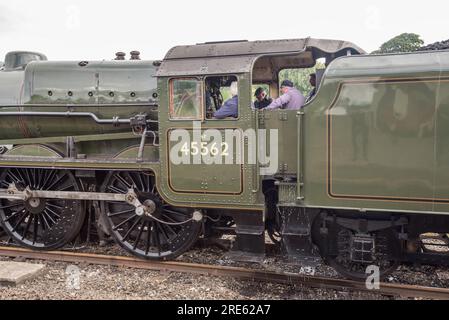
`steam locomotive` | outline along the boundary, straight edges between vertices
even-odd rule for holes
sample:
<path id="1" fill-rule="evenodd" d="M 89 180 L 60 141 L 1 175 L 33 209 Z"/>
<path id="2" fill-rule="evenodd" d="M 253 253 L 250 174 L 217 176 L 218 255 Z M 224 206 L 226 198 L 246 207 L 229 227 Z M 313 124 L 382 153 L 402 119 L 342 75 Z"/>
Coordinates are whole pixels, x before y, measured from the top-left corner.
<path id="1" fill-rule="evenodd" d="M 447 236 L 449 229 L 449 74 L 449 51 L 440 51 L 393 55 L 366 55 L 363 50 L 350 42 L 307 38 L 288 40 L 215 42 L 172 48 L 162 61 L 143 61 L 136 57 L 131 61 L 48 61 L 42 53 L 10 52 L 0 73 L 0 145 L 8 146 L 0 157 L 0 225 L 15 244 L 38 250 L 51 250 L 63 247 L 75 239 L 86 224 L 94 223 L 100 234 L 111 237 L 124 249 L 142 258 L 160 260 L 173 259 L 189 250 L 199 238 L 219 237 L 224 234 L 235 234 L 235 240 L 228 256 L 233 259 L 254 262 L 263 262 L 268 235 L 288 259 L 304 264 L 318 264 L 322 259 L 345 276 L 363 280 L 368 266 L 378 266 L 382 277 L 395 270 L 399 262 L 420 261 L 441 265 L 448 263 Z M 319 81 L 317 95 L 299 110 L 264 111 L 251 108 L 254 86 L 265 86 L 271 97 L 279 96 L 279 75 L 282 70 L 313 67 L 319 59 L 325 60 L 326 69 Z M 235 82 L 238 86 L 238 118 L 214 119 L 213 112 L 221 108 Z M 428 246 L 434 240 L 442 250 Z"/>

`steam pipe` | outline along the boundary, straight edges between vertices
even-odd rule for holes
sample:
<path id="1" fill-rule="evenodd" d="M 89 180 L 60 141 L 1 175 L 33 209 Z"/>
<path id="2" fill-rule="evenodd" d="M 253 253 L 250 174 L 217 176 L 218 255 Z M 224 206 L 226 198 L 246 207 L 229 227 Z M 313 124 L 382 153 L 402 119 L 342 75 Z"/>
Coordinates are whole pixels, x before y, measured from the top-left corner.
<path id="1" fill-rule="evenodd" d="M 88 112 L 72 112 L 68 111 L 66 112 L 0 112 L 0 116 L 26 116 L 49 117 L 89 117 L 93 119 L 96 123 L 101 124 L 131 124 L 131 119 L 120 119 L 119 117 L 115 117 L 111 119 L 101 119 L 97 117 L 94 113 Z M 158 120 L 147 120 L 147 123 L 158 123 Z"/>

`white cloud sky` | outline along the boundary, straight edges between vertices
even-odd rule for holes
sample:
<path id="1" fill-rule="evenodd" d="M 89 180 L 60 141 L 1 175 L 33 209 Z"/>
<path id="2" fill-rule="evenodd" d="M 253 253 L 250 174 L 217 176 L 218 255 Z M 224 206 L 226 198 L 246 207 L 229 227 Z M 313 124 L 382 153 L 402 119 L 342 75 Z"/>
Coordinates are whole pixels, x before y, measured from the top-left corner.
<path id="1" fill-rule="evenodd" d="M 449 20 L 447 16 L 449 1 L 429 0 L 422 2 L 383 0 L 370 1 L 350 0 L 346 1 L 242 0 L 210 1 L 202 0 L 167 0 L 163 1 L 125 0 L 120 1 L 72 0 L 49 1 L 0 0 L 0 61 L 9 50 L 35 50 L 46 54 L 51 60 L 112 59 L 116 51 L 141 50 L 143 59 L 161 59 L 171 47 L 181 44 L 194 44 L 199 42 L 242 39 L 253 40 L 313 37 L 351 41 L 368 51 L 376 50 L 383 42 L 403 32 L 419 33 L 426 43 L 449 39 Z"/>

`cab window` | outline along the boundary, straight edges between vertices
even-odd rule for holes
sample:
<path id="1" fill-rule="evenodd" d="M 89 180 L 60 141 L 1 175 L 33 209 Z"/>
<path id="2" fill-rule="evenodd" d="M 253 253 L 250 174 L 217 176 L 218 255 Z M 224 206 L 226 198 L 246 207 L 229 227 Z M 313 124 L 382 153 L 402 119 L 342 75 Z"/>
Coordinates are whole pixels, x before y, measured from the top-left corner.
<path id="1" fill-rule="evenodd" d="M 230 120 L 234 120 L 238 118 L 239 111 L 238 108 L 238 80 L 236 76 L 230 76 L 219 76 L 207 77 L 205 80 L 205 102 L 206 118 L 212 120 L 223 119 Z"/>
<path id="2" fill-rule="evenodd" d="M 183 78 L 181 79 L 174 79 L 170 80 L 170 119 L 179 120 L 202 120 L 203 98 L 202 82 L 195 78 Z"/>

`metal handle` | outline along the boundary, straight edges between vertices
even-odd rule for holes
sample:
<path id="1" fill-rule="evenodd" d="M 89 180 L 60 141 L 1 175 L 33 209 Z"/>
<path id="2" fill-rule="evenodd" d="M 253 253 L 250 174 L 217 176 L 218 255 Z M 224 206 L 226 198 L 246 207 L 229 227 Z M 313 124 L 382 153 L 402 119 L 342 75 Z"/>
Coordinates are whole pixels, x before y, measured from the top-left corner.
<path id="1" fill-rule="evenodd" d="M 304 114 L 306 114 L 302 111 L 297 112 L 298 122 L 298 126 L 297 124 L 298 131 L 297 135 L 298 139 L 297 148 L 297 200 L 300 201 L 304 200 L 304 197 L 302 191 L 304 185 L 303 180 L 303 128 Z"/>

